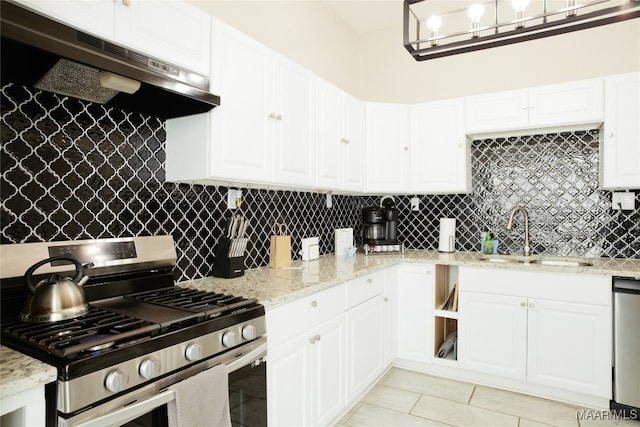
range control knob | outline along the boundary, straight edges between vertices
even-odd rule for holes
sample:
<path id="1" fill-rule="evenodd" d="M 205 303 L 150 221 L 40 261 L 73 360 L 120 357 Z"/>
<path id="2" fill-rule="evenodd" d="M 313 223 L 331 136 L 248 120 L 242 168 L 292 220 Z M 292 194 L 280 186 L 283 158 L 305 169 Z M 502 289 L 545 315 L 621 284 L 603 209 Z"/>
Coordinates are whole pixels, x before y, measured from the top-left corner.
<path id="1" fill-rule="evenodd" d="M 228 331 L 223 334 L 222 339 L 222 344 L 226 347 L 232 347 L 236 345 L 236 333 L 232 331 Z"/>
<path id="2" fill-rule="evenodd" d="M 112 371 L 106 376 L 105 383 L 105 388 L 109 391 L 115 393 L 122 391 L 128 380 L 127 372 L 121 369 L 116 370 Z"/>
<path id="3" fill-rule="evenodd" d="M 185 358 L 189 361 L 193 362 L 198 360 L 202 358 L 202 348 L 200 344 L 198 343 L 191 343 L 186 347 L 185 354 Z"/>
<path id="4" fill-rule="evenodd" d="M 253 325 L 247 325 L 242 328 L 242 337 L 246 340 L 252 340 L 256 338 L 256 327 Z"/>
<path id="5" fill-rule="evenodd" d="M 158 359 L 154 357 L 150 357 L 143 360 L 139 367 L 139 372 L 140 376 L 147 380 L 152 378 L 156 376 L 159 371 L 160 363 Z"/>

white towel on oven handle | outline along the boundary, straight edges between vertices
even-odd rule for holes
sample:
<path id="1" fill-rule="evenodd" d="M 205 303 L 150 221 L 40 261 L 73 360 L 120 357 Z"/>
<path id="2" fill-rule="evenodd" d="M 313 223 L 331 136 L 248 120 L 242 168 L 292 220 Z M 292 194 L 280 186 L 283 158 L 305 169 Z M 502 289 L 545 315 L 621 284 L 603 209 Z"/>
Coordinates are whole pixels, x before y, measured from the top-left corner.
<path id="1" fill-rule="evenodd" d="M 228 387 L 228 378 L 227 367 L 223 364 L 219 364 L 196 375 L 181 381 L 169 387 L 175 393 L 175 399 L 167 404 L 169 427 L 231 427 Z"/>

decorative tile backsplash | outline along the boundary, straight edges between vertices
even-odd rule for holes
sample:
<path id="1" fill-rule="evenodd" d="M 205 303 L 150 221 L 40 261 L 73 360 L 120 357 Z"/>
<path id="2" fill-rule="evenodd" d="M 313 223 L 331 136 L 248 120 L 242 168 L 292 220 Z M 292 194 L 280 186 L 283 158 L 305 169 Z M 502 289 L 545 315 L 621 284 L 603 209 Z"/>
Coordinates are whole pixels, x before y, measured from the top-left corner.
<path id="1" fill-rule="evenodd" d="M 102 106 L 6 83 L 1 89 L 0 191 L 2 196 L 0 218 L 2 244 L 23 242 L 171 234 L 176 242 L 181 280 L 211 275 L 213 262 L 212 250 L 222 232 L 222 221 L 232 213 L 226 207 L 226 187 L 165 183 L 164 162 L 165 129 L 160 119 L 108 109 Z M 582 256 L 640 258 L 640 216 L 637 211 L 619 212 L 610 210 L 611 192 L 598 190 L 598 131 L 583 131 L 512 138 L 499 138 L 474 141 L 472 145 L 473 193 L 464 195 L 421 196 L 420 212 L 410 212 L 410 196 L 395 197 L 399 210 L 399 236 L 408 248 L 437 249 L 439 217 L 455 217 L 458 221 L 456 250 L 478 250 L 480 232 L 486 228 L 494 232 L 504 249 L 516 254 L 522 251 L 523 227 L 520 216 L 512 232 L 506 231 L 505 225 L 512 206 L 525 206 L 530 213 L 532 253 Z M 325 195 L 308 192 L 245 189 L 242 210 L 250 220 L 247 268 L 268 265 L 270 226 L 275 221 L 287 223 L 291 232 L 294 258 L 299 258 L 300 238 L 319 236 L 321 254 L 333 253 L 333 228 L 349 227 L 361 229 L 360 208 L 380 203 L 378 197 L 333 195 L 333 208 L 325 208 Z"/>

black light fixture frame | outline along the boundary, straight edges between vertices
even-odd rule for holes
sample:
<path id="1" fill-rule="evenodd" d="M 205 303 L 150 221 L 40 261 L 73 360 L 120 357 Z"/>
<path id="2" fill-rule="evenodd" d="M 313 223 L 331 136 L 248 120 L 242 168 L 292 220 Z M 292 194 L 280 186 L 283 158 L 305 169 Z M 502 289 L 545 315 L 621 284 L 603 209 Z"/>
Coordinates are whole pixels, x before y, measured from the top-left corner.
<path id="1" fill-rule="evenodd" d="M 509 25 L 513 26 L 514 22 L 500 23 L 482 28 L 483 31 L 494 28 L 496 33 L 475 37 L 471 36 L 473 30 L 466 31 L 438 37 L 439 42 L 449 37 L 459 36 L 469 33 L 469 39 L 456 41 L 446 44 L 440 43 L 436 45 L 431 45 L 431 38 L 419 39 L 420 27 L 420 21 L 416 19 L 416 28 L 418 35 L 416 40 L 410 40 L 410 32 L 411 16 L 416 16 L 411 9 L 411 5 L 431 0 L 404 0 L 403 19 L 403 44 L 416 61 L 422 61 L 512 44 L 571 32 L 619 22 L 640 17 L 640 0 L 631 0 L 623 4 L 578 15 L 569 16 L 562 20 L 550 21 L 544 19 L 542 23 L 501 32 L 498 31 L 499 27 Z M 546 18 L 546 15 L 538 15 L 527 19 L 530 20 Z M 429 47 L 420 47 L 421 43 Z M 496 8 L 499 0 L 495 0 Z"/>

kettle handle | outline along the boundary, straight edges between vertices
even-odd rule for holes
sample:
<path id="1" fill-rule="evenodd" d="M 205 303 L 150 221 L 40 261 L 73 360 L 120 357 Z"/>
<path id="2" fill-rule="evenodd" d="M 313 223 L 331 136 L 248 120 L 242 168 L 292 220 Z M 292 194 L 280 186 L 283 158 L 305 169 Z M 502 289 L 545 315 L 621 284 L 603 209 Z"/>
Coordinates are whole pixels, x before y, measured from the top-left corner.
<path id="1" fill-rule="evenodd" d="M 48 263 L 53 261 L 64 260 L 71 261 L 75 265 L 76 275 L 72 280 L 77 283 L 78 283 L 83 276 L 83 267 L 80 261 L 77 260 L 77 259 L 65 256 L 54 256 L 40 261 L 32 266 L 26 271 L 25 276 L 25 281 L 27 285 L 31 292 L 35 292 L 36 286 L 32 282 L 32 276 L 35 271 L 40 267 Z"/>

